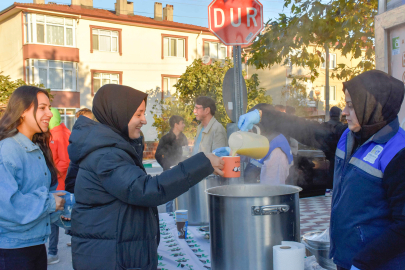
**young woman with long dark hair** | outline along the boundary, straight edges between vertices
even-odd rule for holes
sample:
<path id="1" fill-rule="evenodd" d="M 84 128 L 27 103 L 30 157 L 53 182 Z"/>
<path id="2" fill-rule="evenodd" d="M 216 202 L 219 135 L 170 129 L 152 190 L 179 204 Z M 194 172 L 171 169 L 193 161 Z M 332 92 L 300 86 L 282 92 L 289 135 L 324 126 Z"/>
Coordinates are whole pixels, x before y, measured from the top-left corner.
<path id="1" fill-rule="evenodd" d="M 50 193 L 50 187 L 56 185 L 58 172 L 53 162 L 51 151 L 49 147 L 50 135 L 48 128 L 51 116 L 49 95 L 45 90 L 32 86 L 21 86 L 11 96 L 7 108 L 0 120 L 0 265 L 0 270 L 13 269 L 38 270 L 47 268 L 47 260 L 45 244 L 50 233 L 51 214 L 59 210 L 63 210 L 64 200 L 61 196 L 65 193 Z"/>

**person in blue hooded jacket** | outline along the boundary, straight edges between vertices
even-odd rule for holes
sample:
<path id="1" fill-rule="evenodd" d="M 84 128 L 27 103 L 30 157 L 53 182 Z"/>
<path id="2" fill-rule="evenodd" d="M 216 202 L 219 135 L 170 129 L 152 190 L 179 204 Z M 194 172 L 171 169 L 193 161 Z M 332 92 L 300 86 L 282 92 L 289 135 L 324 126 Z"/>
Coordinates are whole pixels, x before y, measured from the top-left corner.
<path id="1" fill-rule="evenodd" d="M 286 184 L 286 180 L 289 174 L 289 170 L 293 163 L 293 155 L 288 140 L 282 134 L 263 128 L 262 124 L 259 123 L 252 128 L 251 132 L 264 136 L 270 141 L 269 150 L 265 157 L 258 160 L 244 156 L 241 157 L 241 161 L 247 163 L 244 172 L 245 183 L 258 183 L 270 185 L 277 185 Z M 218 156 L 229 156 L 231 151 L 230 147 L 220 147 L 212 152 Z M 249 110 L 249 112 L 262 109 L 275 110 L 275 109 L 271 104 L 259 103 Z"/>
<path id="2" fill-rule="evenodd" d="M 12 93 L 6 110 L 0 120 L 0 270 L 38 270 L 47 269 L 47 258 L 45 244 L 51 231 L 51 222 L 56 220 L 60 213 L 55 211 L 63 210 L 64 200 L 61 196 L 65 193 L 50 193 L 51 186 L 56 188 L 58 171 L 53 161 L 52 154 L 49 144 L 51 135 L 49 131 L 49 122 L 53 115 L 50 109 L 49 95 L 47 91 L 33 86 L 21 86 Z"/>
<path id="3" fill-rule="evenodd" d="M 94 98 L 92 111 L 98 122 L 80 116 L 73 128 L 68 149 L 70 160 L 79 167 L 74 188 L 76 201 L 71 215 L 72 253 L 73 268 L 77 270 L 112 270 L 131 269 L 156 270 L 158 263 L 157 247 L 160 239 L 157 206 L 172 200 L 209 175 L 215 172 L 222 175 L 223 161 L 215 155 L 200 153 L 180 163 L 171 169 L 153 177 L 147 174 L 142 164 L 141 157 L 134 142 L 140 135 L 142 126 L 146 124 L 145 117 L 147 94 L 127 86 L 117 85 L 104 85 L 97 92 Z"/>
<path id="4" fill-rule="evenodd" d="M 350 269 L 373 270 L 394 270 L 405 269 L 405 131 L 400 127 L 397 116 L 404 98 L 404 83 L 381 71 L 373 70 L 363 73 L 342 84 L 345 94 L 346 106 L 343 111 L 348 121 L 348 128 L 344 125 L 321 124 L 277 112 L 265 110 L 258 110 L 241 116 L 238 123 L 239 128 L 244 130 L 259 122 L 268 129 L 275 130 L 292 137 L 304 144 L 326 151 L 335 151 L 334 190 L 332 200 L 330 228 L 331 245 L 330 254 L 339 270 Z"/>

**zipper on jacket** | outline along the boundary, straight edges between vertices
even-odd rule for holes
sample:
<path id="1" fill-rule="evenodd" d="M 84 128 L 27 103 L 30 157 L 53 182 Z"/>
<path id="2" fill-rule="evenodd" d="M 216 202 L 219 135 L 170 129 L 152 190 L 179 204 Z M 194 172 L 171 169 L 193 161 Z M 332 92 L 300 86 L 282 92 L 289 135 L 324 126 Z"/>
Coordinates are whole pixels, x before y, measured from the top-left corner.
<path id="1" fill-rule="evenodd" d="M 357 226 L 357 230 L 358 229 L 361 241 L 364 243 L 364 237 L 360 226 Z"/>

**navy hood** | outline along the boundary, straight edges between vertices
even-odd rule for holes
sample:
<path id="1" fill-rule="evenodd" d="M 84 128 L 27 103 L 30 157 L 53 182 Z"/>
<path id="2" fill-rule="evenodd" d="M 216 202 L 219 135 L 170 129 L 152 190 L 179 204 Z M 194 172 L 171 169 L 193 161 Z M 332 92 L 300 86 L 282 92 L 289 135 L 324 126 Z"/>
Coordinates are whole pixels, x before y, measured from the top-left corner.
<path id="1" fill-rule="evenodd" d="M 391 76 L 384 72 L 376 70 L 370 70 L 359 75 L 348 81 L 343 83 L 343 91 L 347 89 L 351 97 L 355 113 L 361 126 L 361 129 L 357 136 L 361 137 L 361 142 L 365 141 L 389 123 L 395 120 L 403 102 L 405 90 L 403 82 Z"/>
<path id="2" fill-rule="evenodd" d="M 101 148 L 110 147 L 119 148 L 127 153 L 135 160 L 142 163 L 139 156 L 136 151 L 129 142 L 113 130 L 108 126 L 92 120 L 84 116 L 80 116 L 74 125 L 69 141 L 68 151 L 70 160 L 74 163 L 77 164 L 92 152 Z"/>

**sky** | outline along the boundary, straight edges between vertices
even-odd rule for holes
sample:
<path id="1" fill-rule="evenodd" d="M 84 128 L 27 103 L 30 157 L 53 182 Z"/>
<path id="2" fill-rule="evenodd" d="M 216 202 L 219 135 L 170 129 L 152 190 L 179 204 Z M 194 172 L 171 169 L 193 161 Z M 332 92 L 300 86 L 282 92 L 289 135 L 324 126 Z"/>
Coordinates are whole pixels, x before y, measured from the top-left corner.
<path id="1" fill-rule="evenodd" d="M 153 17 L 154 7 L 154 2 L 161 2 L 163 5 L 170 4 L 174 6 L 174 21 L 206 27 L 208 27 L 208 6 L 211 2 L 211 0 L 176 0 L 170 1 L 148 0 L 133 0 L 134 4 L 134 14 L 149 17 Z M 283 0 L 258 0 L 263 4 L 264 16 L 264 24 L 271 18 L 277 18 L 279 13 L 283 13 L 283 6 L 284 2 Z M 116 0 L 93 0 L 93 7 L 98 8 L 113 10 Z M 0 11 L 10 6 L 15 2 L 26 3 L 33 3 L 33 0 L 0 0 Z M 52 1 L 45 0 L 45 3 L 52 2 L 59 4 L 71 4 L 71 0 L 50 0 Z M 285 9 L 284 12 L 288 12 Z"/>

